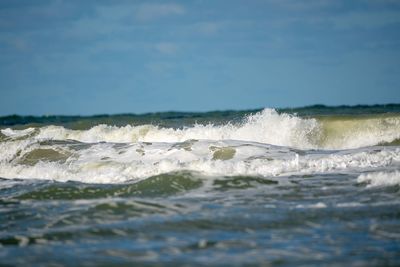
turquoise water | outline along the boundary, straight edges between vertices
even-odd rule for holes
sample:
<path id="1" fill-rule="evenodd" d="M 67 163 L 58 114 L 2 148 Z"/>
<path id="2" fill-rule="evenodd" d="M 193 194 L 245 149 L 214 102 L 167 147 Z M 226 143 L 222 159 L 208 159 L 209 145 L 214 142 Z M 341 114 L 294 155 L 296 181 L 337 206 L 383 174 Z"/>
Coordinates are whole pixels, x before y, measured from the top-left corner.
<path id="1" fill-rule="evenodd" d="M 139 115 L 105 115 L 89 117 L 65 117 L 60 116 L 30 117 L 11 116 L 0 119 L 0 265 L 5 266 L 117 266 L 322 266 L 399 266 L 400 259 L 400 105 L 333 107 L 314 106 L 296 109 L 233 111 L 201 113 L 159 113 Z"/>

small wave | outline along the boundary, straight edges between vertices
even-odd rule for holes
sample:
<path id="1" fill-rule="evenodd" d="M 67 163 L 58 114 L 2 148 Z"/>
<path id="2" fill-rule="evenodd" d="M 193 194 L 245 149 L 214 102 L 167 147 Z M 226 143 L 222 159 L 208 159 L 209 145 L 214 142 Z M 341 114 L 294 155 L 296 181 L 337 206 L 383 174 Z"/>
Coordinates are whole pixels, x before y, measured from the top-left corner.
<path id="1" fill-rule="evenodd" d="M 387 172 L 374 172 L 360 175 L 357 180 L 358 183 L 368 183 L 367 187 L 386 186 L 400 185 L 400 171 L 395 170 L 397 171 Z"/>
<path id="2" fill-rule="evenodd" d="M 392 141 L 387 142 L 383 142 L 379 143 L 379 145 L 386 146 L 400 146 L 400 138 L 396 139 Z"/>
<path id="3" fill-rule="evenodd" d="M 340 116 L 320 118 L 320 120 L 322 130 L 319 136 L 320 140 L 319 147 L 323 148 L 340 149 L 354 148 L 385 144 L 390 144 L 400 137 L 400 117 L 392 115 L 381 115 L 377 116 L 352 116 L 348 117 Z"/>

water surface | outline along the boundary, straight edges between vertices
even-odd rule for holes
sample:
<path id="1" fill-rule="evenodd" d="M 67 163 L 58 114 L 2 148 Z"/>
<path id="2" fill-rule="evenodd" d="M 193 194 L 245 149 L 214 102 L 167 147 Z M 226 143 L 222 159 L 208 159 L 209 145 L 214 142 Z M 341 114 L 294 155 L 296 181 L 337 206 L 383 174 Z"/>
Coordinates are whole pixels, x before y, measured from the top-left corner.
<path id="1" fill-rule="evenodd" d="M 400 105 L 333 107 L 315 106 L 296 109 L 234 111 L 199 113 L 180 113 L 174 112 L 137 115 L 102 115 L 90 117 L 64 116 L 29 117 L 11 116 L 0 118 L 0 265 L 23 266 L 31 265 L 142 266 L 242 266 L 246 265 L 287 266 L 399 266 L 400 259 Z"/>

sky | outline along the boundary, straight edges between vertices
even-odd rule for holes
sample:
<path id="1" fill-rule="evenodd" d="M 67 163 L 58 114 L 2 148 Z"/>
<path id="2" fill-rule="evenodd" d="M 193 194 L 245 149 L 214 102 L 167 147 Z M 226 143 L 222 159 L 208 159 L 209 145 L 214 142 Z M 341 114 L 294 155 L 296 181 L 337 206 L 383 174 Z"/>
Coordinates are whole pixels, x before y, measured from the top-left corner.
<path id="1" fill-rule="evenodd" d="M 400 103 L 400 1 L 396 0 L 219 0 L 154 1 L 0 0 L 0 115 L 18 114 L 23 115 L 48 115 L 52 114 L 77 115 L 156 112 L 161 111 L 201 111 L 271 107 L 296 107 L 315 104 L 338 105 Z"/>

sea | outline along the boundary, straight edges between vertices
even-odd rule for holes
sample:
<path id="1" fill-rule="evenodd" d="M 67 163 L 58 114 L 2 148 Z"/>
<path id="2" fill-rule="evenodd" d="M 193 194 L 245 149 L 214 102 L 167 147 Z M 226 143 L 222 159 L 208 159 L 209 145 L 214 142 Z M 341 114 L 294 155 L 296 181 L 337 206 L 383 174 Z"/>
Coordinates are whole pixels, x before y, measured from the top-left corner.
<path id="1" fill-rule="evenodd" d="M 299 108 L 214 111 L 210 112 L 170 112 L 85 116 L 0 116 L 0 266 L 400 266 L 400 104 L 367 106 L 342 106 L 332 107 L 317 105 Z"/>

